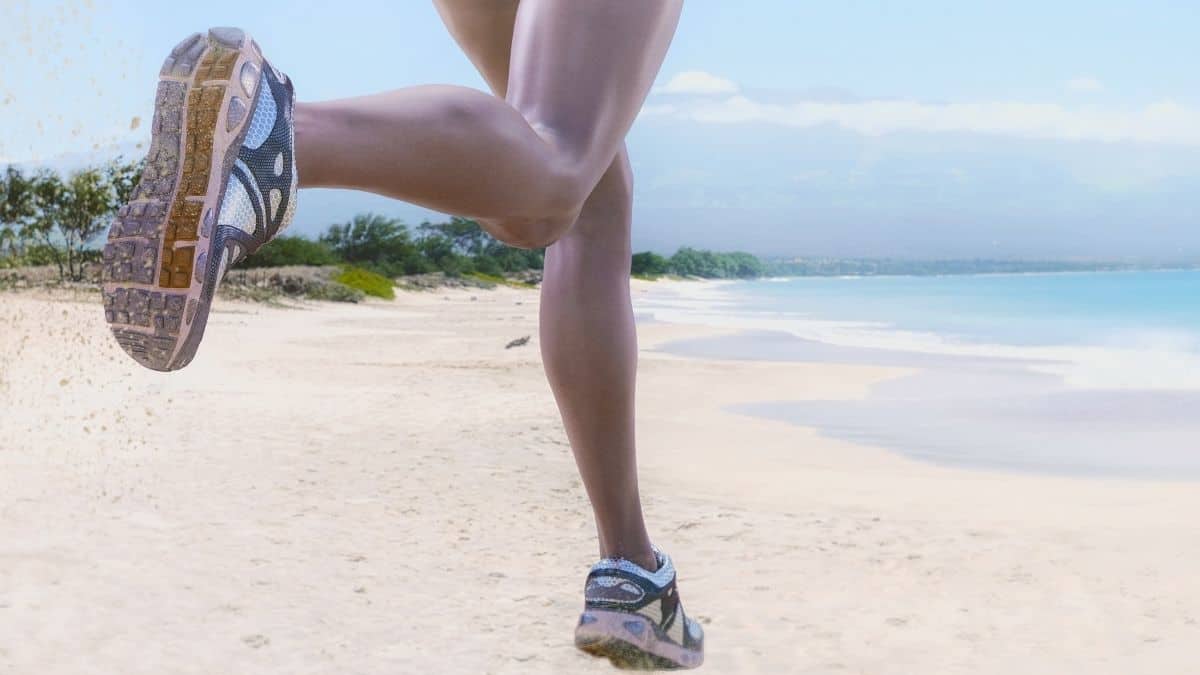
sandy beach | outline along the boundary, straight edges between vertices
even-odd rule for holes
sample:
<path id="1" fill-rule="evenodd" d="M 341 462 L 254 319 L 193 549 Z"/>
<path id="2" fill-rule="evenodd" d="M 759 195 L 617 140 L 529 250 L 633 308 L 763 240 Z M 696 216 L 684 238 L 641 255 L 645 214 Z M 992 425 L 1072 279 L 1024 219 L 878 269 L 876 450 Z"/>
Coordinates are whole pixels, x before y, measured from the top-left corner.
<path id="1" fill-rule="evenodd" d="M 111 340 L 97 304 L 13 293 L 0 295 L 0 673 L 20 675 L 182 673 L 602 673 L 612 669 L 571 647 L 584 576 L 596 553 L 589 511 L 539 362 L 534 290 L 402 292 L 396 301 L 286 308 L 223 302 L 214 310 L 204 345 L 192 366 L 170 377 L 141 369 Z M 676 558 L 685 606 L 707 629 L 707 673 L 1183 673 L 1199 671 L 1200 609 L 1200 490 L 1193 483 L 1051 477 L 945 468 L 829 438 L 793 425 L 735 414 L 727 408 L 757 401 L 855 399 L 909 370 L 881 365 L 713 360 L 675 356 L 656 350 L 667 341 L 720 334 L 721 329 L 647 321 L 640 326 L 639 438 L 643 489 L 653 538 Z M 508 341 L 529 335 L 528 345 L 506 349 Z"/>

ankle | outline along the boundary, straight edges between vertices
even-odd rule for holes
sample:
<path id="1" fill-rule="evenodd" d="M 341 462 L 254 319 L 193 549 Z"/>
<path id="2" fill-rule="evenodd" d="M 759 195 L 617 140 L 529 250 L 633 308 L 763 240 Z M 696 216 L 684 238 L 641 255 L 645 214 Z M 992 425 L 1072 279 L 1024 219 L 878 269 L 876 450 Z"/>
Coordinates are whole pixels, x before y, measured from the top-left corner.
<path id="1" fill-rule="evenodd" d="M 650 544 L 647 540 L 642 544 L 636 546 L 622 547 L 617 547 L 607 550 L 602 550 L 601 554 L 603 557 L 624 559 L 634 563 L 651 572 L 657 571 L 659 567 L 659 561 Z"/>

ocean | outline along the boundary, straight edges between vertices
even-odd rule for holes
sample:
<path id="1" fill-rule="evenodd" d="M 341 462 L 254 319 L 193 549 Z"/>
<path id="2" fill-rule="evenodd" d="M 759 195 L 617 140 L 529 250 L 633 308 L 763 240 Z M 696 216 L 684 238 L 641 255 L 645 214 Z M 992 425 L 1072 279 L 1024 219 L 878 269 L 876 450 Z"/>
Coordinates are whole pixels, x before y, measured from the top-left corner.
<path id="1" fill-rule="evenodd" d="M 708 358 L 870 363 L 911 369 L 910 373 L 876 385 L 865 401 L 748 401 L 735 411 L 817 428 L 827 435 L 889 449 L 920 460 L 963 467 L 1088 476 L 1104 475 L 1156 479 L 1200 479 L 1200 271 L 1127 272 L 916 277 L 799 278 L 673 285 L 639 299 L 638 312 L 643 320 L 709 324 L 734 329 L 734 335 L 670 343 L 662 349 L 677 354 Z"/>

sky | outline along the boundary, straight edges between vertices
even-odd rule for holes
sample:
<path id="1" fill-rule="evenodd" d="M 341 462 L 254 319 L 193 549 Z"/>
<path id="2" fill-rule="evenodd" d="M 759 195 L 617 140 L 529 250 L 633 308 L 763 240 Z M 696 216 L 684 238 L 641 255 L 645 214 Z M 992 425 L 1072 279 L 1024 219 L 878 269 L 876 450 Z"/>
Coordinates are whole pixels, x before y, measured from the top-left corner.
<path id="1" fill-rule="evenodd" d="M 1200 3 L 1190 0 L 1010 2 L 836 2 L 688 0 L 672 49 L 627 141 L 635 174 L 634 247 L 668 253 L 683 244 L 764 255 L 1200 260 L 1200 39 Z M 146 142 L 157 69 L 172 46 L 188 34 L 212 25 L 242 25 L 276 65 L 293 77 L 301 100 L 319 100 L 429 83 L 449 83 L 485 88 L 426 0 L 298 2 L 212 0 L 202 3 L 0 0 L 0 162 L 67 167 Z M 377 196 L 345 191 L 315 190 L 302 193 L 294 231 L 311 234 L 370 209 L 417 223 L 440 214 Z"/>

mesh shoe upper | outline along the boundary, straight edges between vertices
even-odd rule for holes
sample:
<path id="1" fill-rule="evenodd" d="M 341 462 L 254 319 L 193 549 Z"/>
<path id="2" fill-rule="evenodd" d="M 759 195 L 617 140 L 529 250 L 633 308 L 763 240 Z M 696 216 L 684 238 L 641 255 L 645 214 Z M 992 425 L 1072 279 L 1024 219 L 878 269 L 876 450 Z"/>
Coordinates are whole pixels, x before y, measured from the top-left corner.
<path id="1" fill-rule="evenodd" d="M 587 577 L 585 588 L 585 609 L 599 609 L 637 614 L 656 626 L 659 633 L 678 645 L 690 649 L 699 649 L 703 639 L 703 632 L 699 624 L 687 617 L 679 600 L 674 566 L 669 556 L 655 547 L 659 568 L 651 572 L 632 562 L 621 558 L 605 558 L 593 565 Z"/>
<path id="2" fill-rule="evenodd" d="M 258 91 L 245 135 L 230 173 L 217 222 L 215 235 L 226 250 L 222 260 L 211 261 L 219 279 L 225 266 L 239 261 L 285 230 L 294 217 L 298 179 L 294 156 L 294 127 L 292 117 L 294 91 L 290 79 L 265 62 L 261 73 L 250 63 L 239 76 L 245 81 L 259 80 Z"/>

